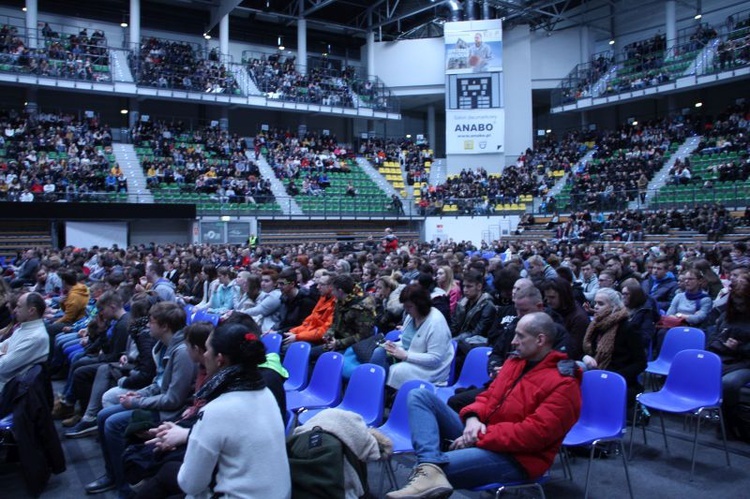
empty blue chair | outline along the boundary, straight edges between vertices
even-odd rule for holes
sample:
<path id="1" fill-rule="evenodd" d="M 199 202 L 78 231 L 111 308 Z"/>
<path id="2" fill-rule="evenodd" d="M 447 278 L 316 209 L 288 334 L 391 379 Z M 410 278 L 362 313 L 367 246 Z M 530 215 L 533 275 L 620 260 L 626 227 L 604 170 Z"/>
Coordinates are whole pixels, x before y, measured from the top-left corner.
<path id="1" fill-rule="evenodd" d="M 280 354 L 281 350 L 282 340 L 282 335 L 277 333 L 270 333 L 262 336 L 261 340 L 265 347 L 267 353 L 275 353 Z"/>
<path id="2" fill-rule="evenodd" d="M 283 365 L 290 375 L 284 384 L 285 391 L 297 391 L 302 389 L 307 385 L 307 381 L 309 365 L 309 359 L 311 347 L 309 343 L 299 341 L 291 344 L 287 349 L 283 362 Z"/>
<path id="3" fill-rule="evenodd" d="M 704 332 L 698 328 L 688 327 L 676 327 L 668 330 L 657 359 L 648 363 L 645 372 L 654 375 L 666 376 L 669 371 L 671 363 L 678 352 L 688 349 L 704 349 L 706 340 Z"/>
<path id="4" fill-rule="evenodd" d="M 659 415 L 665 448 L 669 452 L 662 412 L 666 412 L 696 416 L 695 433 L 694 433 L 690 481 L 693 478 L 698 437 L 703 411 L 714 411 L 718 412 L 727 465 L 731 466 L 727 445 L 723 414 L 721 409 L 722 395 L 722 364 L 719 356 L 711 352 L 695 349 L 688 349 L 677 353 L 672 362 L 663 388 L 656 392 L 639 394 L 636 398 L 634 413 L 634 419 L 640 406 L 659 411 Z M 632 457 L 633 435 L 635 431 L 631 431 L 630 453 Z M 647 443 L 645 427 L 643 429 L 644 443 Z"/>
<path id="5" fill-rule="evenodd" d="M 490 378 L 487 370 L 488 358 L 492 349 L 489 347 L 476 347 L 469 351 L 460 375 L 458 380 L 452 386 L 441 387 L 437 388 L 437 394 L 441 400 L 446 401 L 454 394 L 457 388 L 467 388 L 473 386 L 480 389 Z"/>
<path id="6" fill-rule="evenodd" d="M 584 373 L 581 387 L 582 395 L 581 413 L 578 421 L 570 430 L 564 439 L 560 455 L 565 468 L 569 474 L 570 470 L 565 446 L 591 446 L 586 478 L 584 498 L 588 497 L 591 467 L 594 457 L 596 447 L 600 444 L 610 442 L 616 442 L 619 446 L 631 499 L 633 495 L 623 441 L 623 430 L 626 425 L 627 385 L 625 379 L 617 373 L 600 370 L 592 370 Z"/>
<path id="7" fill-rule="evenodd" d="M 411 440 L 411 431 L 409 426 L 407 405 L 408 395 L 410 391 L 415 389 L 428 390 L 434 392 L 435 388 L 431 383 L 419 380 L 410 380 L 403 384 L 397 393 L 386 423 L 378 428 L 379 431 L 389 437 L 393 445 L 393 455 L 413 452 L 413 448 Z M 385 473 L 380 476 L 387 474 L 392 487 L 396 488 L 396 477 L 391 465 L 390 458 L 386 461 L 382 461 Z M 382 479 L 381 481 L 381 491 L 382 489 Z"/>
<path id="8" fill-rule="evenodd" d="M 382 420 L 384 407 L 384 394 L 386 374 L 384 369 L 378 365 L 366 363 L 355 368 L 353 372 L 341 403 L 334 407 L 338 409 L 354 412 L 361 416 L 367 426 L 374 426 L 380 424 Z M 302 412 L 298 418 L 299 423 L 303 424 L 324 408 Z"/>
<path id="9" fill-rule="evenodd" d="M 308 387 L 301 391 L 292 391 L 286 392 L 287 404 L 287 409 L 292 411 L 302 408 L 320 408 L 333 407 L 340 402 L 341 396 L 343 361 L 343 355 L 336 352 L 326 352 L 319 357 L 312 374 Z"/>

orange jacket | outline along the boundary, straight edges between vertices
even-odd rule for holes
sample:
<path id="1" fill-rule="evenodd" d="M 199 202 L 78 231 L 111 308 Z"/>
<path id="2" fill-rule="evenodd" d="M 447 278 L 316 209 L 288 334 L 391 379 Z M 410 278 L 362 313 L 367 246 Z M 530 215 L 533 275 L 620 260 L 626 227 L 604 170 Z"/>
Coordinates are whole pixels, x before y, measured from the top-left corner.
<path id="1" fill-rule="evenodd" d="M 67 323 L 73 323 L 84 316 L 89 300 L 89 290 L 85 284 L 81 283 L 77 283 L 70 289 L 60 305 L 61 310 L 64 311 L 64 315 L 56 322 Z"/>
<path id="2" fill-rule="evenodd" d="M 305 341 L 314 344 L 321 343 L 323 335 L 330 327 L 333 320 L 335 305 L 335 298 L 332 296 L 321 296 L 311 314 L 304 320 L 300 326 L 290 329 L 290 332 L 296 335 L 296 341 Z"/>

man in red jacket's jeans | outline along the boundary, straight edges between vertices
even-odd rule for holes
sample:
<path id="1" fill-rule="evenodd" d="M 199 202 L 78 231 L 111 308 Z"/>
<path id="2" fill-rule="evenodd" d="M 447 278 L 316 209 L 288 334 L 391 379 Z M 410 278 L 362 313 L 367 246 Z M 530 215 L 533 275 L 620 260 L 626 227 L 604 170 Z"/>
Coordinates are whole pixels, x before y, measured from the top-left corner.
<path id="1" fill-rule="evenodd" d="M 553 320 L 544 312 L 526 314 L 518 323 L 512 343 L 514 351 L 487 390 L 476 397 L 476 401 L 456 414 L 434 394 L 424 390 L 410 391 L 408 399 L 409 421 L 418 464 L 405 488 L 386 494 L 388 499 L 405 498 L 448 497 L 455 488 L 466 489 L 494 482 L 504 482 L 534 479 L 544 474 L 552 464 L 565 435 L 578 419 L 581 406 L 580 371 L 564 352 L 553 351 L 555 328 Z M 449 450 L 443 451 L 441 446 L 449 442 Z"/>

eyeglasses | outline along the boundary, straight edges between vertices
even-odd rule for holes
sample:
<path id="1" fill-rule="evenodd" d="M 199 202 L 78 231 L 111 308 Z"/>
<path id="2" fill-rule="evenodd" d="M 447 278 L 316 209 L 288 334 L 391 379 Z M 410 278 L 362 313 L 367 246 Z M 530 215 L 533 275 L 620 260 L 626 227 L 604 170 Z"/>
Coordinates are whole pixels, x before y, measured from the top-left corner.
<path id="1" fill-rule="evenodd" d="M 289 282 L 291 281 L 287 281 L 279 280 L 278 282 L 277 280 L 277 285 L 282 287 L 293 283 Z"/>

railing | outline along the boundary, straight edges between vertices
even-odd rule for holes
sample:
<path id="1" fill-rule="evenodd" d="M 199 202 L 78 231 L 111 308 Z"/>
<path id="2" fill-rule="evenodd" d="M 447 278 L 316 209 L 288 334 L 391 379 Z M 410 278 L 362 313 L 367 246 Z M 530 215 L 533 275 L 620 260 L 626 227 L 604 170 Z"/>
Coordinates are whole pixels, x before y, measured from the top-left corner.
<path id="1" fill-rule="evenodd" d="M 660 85 L 684 76 L 701 76 L 731 70 L 750 65 L 750 27 L 746 27 L 722 34 L 709 40 L 689 40 L 676 44 L 669 50 L 643 54 L 634 58 L 622 53 L 618 54 L 614 62 L 618 67 L 617 73 L 596 91 L 594 87 L 597 82 L 592 76 L 591 62 L 577 65 L 552 93 L 552 108 L 573 103 L 582 98 L 599 97 L 618 94 Z M 704 50 L 706 45 L 716 44 L 716 50 L 712 49 Z"/>

